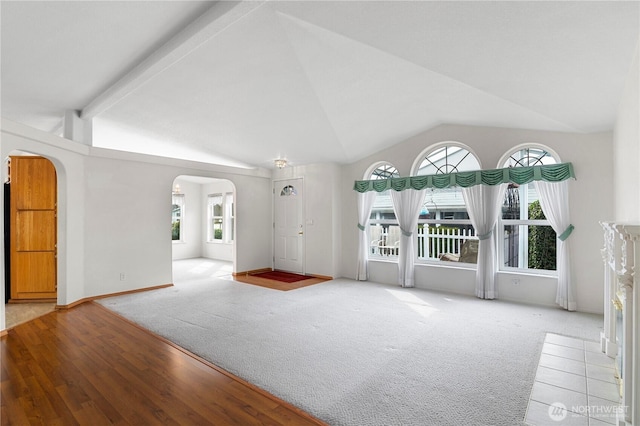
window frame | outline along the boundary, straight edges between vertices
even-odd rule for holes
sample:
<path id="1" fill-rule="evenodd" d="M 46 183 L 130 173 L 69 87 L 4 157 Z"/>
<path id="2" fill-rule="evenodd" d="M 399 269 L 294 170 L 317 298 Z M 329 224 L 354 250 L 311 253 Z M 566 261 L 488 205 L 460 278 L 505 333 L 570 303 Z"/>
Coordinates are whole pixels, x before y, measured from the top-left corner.
<path id="1" fill-rule="evenodd" d="M 387 245 L 388 233 L 388 229 L 393 226 L 400 228 L 394 211 L 393 218 L 378 218 L 372 219 L 371 217 L 375 212 L 372 206 L 367 227 L 367 235 L 369 243 L 369 258 L 376 260 L 396 260 L 398 257 L 398 250 L 395 243 L 390 246 Z M 369 180 L 386 179 L 400 176 L 398 169 L 391 162 L 382 161 L 371 165 L 365 174 L 364 179 Z M 387 233 L 380 232 L 380 236 L 385 236 L 384 245 L 380 245 L 374 246 L 372 242 L 376 241 L 383 242 L 382 238 L 374 240 L 373 237 L 375 227 L 387 228 Z M 389 192 L 385 191 L 376 194 L 376 198 L 383 195 L 387 196 Z"/>
<path id="2" fill-rule="evenodd" d="M 552 227 L 547 219 L 503 219 L 503 213 L 498 216 L 497 229 L 498 272 L 515 273 L 520 273 L 534 275 L 557 276 L 557 257 L 556 259 L 556 270 L 528 268 L 528 264 L 529 259 L 528 244 L 529 226 L 541 226 Z M 547 147 L 536 144 L 524 144 L 515 147 L 502 157 L 497 168 L 526 166 L 533 165 L 553 164 L 557 164 L 561 163 L 560 157 L 552 150 Z M 505 226 L 523 226 L 527 227 L 527 232 L 523 237 L 524 247 L 519 246 L 518 250 L 524 257 L 523 262 L 526 262 L 526 267 L 505 266 Z M 544 154 L 536 159 L 531 165 L 528 159 L 526 164 L 519 164 L 520 160 L 515 159 L 513 155 L 526 150 L 531 150 L 542 151 Z M 526 211 L 528 217 L 529 195 L 529 185 L 534 185 L 532 182 L 518 187 L 519 195 L 519 199 L 524 199 L 524 203 L 519 201 L 520 209 L 520 217 Z M 541 160 L 545 157 L 550 157 L 554 161 L 545 163 Z M 511 158 L 516 164 L 512 165 L 508 164 Z M 529 159 L 532 157 L 528 154 L 525 158 Z M 526 194 L 521 198 L 520 194 Z"/>
<path id="3" fill-rule="evenodd" d="M 207 227 L 206 242 L 214 244 L 229 244 L 233 242 L 235 237 L 235 215 L 234 211 L 235 207 L 233 199 L 235 193 L 231 192 L 221 192 L 219 193 L 212 193 L 207 195 Z M 221 238 L 215 238 L 215 233 L 216 229 L 220 229 L 221 233 Z M 215 206 L 220 205 L 220 215 L 215 215 Z M 216 227 L 214 221 L 219 220 L 219 228 Z M 219 200 L 219 203 L 214 203 L 214 201 Z"/>
<path id="4" fill-rule="evenodd" d="M 235 238 L 235 213 L 234 192 L 226 192 L 223 199 L 224 207 L 223 213 L 224 213 L 223 222 L 226 227 L 226 231 L 227 232 L 223 231 L 223 236 L 225 236 L 225 243 L 232 243 Z"/>
<path id="5" fill-rule="evenodd" d="M 435 168 L 436 174 L 440 174 L 464 171 L 471 171 L 475 169 L 459 168 L 463 162 L 470 156 L 474 159 L 477 164 L 477 171 L 482 169 L 480 159 L 470 147 L 455 141 L 444 141 L 428 147 L 421 152 L 414 161 L 411 175 L 414 176 L 426 175 L 431 173 L 420 172 L 425 161 L 429 162 Z M 476 263 L 456 262 L 448 262 L 442 261 L 440 257 L 443 253 L 439 253 L 437 258 L 427 257 L 419 255 L 421 251 L 419 244 L 420 233 L 419 230 L 421 225 L 434 225 L 438 226 L 471 228 L 472 232 L 472 236 L 466 236 L 457 239 L 478 239 L 468 214 L 466 203 L 463 200 L 464 212 L 466 219 L 456 218 L 449 219 L 441 218 L 418 218 L 418 232 L 415 232 L 414 241 L 416 248 L 416 263 L 445 265 L 466 268 L 475 267 Z M 437 189 L 433 189 L 430 194 L 425 195 L 425 199 L 423 206 L 428 209 L 430 204 L 435 204 L 436 210 L 439 206 L 433 200 L 433 195 Z M 465 150 L 467 153 L 458 161 L 454 164 L 450 164 L 448 160 L 450 156 L 454 155 L 460 150 Z M 439 166 L 429 157 L 435 154 L 445 160 L 443 164 Z M 457 148 L 453 153 L 449 153 L 449 148 Z M 455 190 L 461 193 L 463 189 L 459 188 Z M 431 203 L 426 198 L 431 196 Z M 448 212 L 440 210 L 440 214 Z M 459 250 L 463 247 L 460 245 Z M 423 249 L 427 253 L 427 249 Z"/>
<path id="6" fill-rule="evenodd" d="M 185 210 L 185 194 L 172 194 L 172 218 L 171 222 L 172 230 L 172 243 L 176 244 L 181 243 L 185 243 L 184 233 L 185 227 L 184 228 Z M 179 224 L 179 239 L 173 239 L 173 227 L 176 222 L 180 223 Z M 177 220 L 175 220 L 173 209 L 175 205 L 179 206 L 179 212 Z"/>
<path id="7" fill-rule="evenodd" d="M 482 164 L 477 154 L 469 147 L 464 144 L 454 141 L 442 141 L 444 142 L 437 143 L 426 148 L 417 156 L 413 163 L 411 170 L 411 176 L 416 176 L 425 175 L 428 173 L 421 173 L 420 170 L 423 163 L 430 156 L 445 150 L 445 156 L 448 157 L 449 153 L 447 152 L 448 148 L 454 148 L 466 150 L 468 154 L 466 154 L 463 159 L 471 155 L 476 161 L 478 165 L 477 170 L 482 170 Z M 466 170 L 459 170 L 458 167 L 461 162 L 459 162 L 455 165 L 450 165 L 453 169 L 447 169 L 442 173 L 450 173 L 460 171 L 470 171 L 474 169 Z M 441 171 L 441 167 L 439 167 L 432 162 L 439 172 Z"/>
<path id="8" fill-rule="evenodd" d="M 224 219 L 223 221 L 224 213 L 224 199 L 222 193 L 207 194 L 207 243 L 219 243 L 223 242 L 224 234 L 223 229 Z M 220 229 L 220 238 L 215 238 L 216 227 L 214 222 L 219 219 Z M 218 205 L 220 206 L 220 215 L 216 215 L 215 210 Z M 219 200 L 219 202 L 214 202 Z"/>

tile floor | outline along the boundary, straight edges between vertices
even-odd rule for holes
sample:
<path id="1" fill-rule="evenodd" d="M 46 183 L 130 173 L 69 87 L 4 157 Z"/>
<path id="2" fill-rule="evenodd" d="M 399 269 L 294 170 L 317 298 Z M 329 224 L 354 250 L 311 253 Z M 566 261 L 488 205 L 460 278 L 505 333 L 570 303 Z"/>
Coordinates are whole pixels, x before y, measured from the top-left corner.
<path id="1" fill-rule="evenodd" d="M 601 352 L 599 343 L 549 333 L 546 336 L 528 406 L 525 422 L 530 425 L 568 425 L 601 426 L 609 424 L 616 424 L 616 413 L 619 409 L 619 395 L 617 382 L 615 376 L 615 361 Z"/>
<path id="2" fill-rule="evenodd" d="M 34 319 L 40 316 L 47 314 L 55 309 L 56 303 L 52 302 L 53 303 L 10 303 L 5 305 L 5 322 L 6 330 L 20 324 Z"/>

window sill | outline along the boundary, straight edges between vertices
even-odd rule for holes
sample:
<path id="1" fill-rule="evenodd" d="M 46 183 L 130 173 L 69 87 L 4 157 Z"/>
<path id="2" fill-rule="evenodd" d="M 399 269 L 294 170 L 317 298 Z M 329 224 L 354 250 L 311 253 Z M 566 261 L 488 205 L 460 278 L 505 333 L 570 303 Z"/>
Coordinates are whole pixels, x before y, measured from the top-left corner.
<path id="1" fill-rule="evenodd" d="M 477 266 L 476 264 L 447 261 L 433 260 L 426 260 L 420 259 L 415 261 L 415 265 L 443 268 L 455 269 L 476 270 Z"/>
<path id="2" fill-rule="evenodd" d="M 557 271 L 538 270 L 522 269 L 515 268 L 511 269 L 501 269 L 496 272 L 499 274 L 503 274 L 527 276 L 536 277 L 540 277 L 540 276 L 552 278 L 557 278 Z"/>
<path id="3" fill-rule="evenodd" d="M 469 263 L 452 262 L 433 260 L 428 260 L 416 259 L 414 264 L 417 266 L 423 266 L 455 269 L 476 270 L 478 265 Z M 513 268 L 515 269 L 504 269 L 496 271 L 498 274 L 513 275 L 556 278 L 557 276 L 557 271 L 535 270 L 528 270 Z M 368 260 L 372 262 L 398 264 L 398 258 L 370 257 Z"/>
<path id="4" fill-rule="evenodd" d="M 438 260 L 432 261 L 428 260 L 416 259 L 414 264 L 417 266 L 440 267 L 453 269 L 476 270 L 476 264 L 455 262 L 437 261 Z M 367 260 L 374 262 L 385 263 L 389 263 L 398 264 L 398 257 L 392 258 L 372 257 Z"/>
<path id="5" fill-rule="evenodd" d="M 373 257 L 371 257 L 367 260 L 370 261 L 384 263 L 392 263 L 396 264 L 398 263 L 398 259 L 397 257 L 393 258 Z"/>

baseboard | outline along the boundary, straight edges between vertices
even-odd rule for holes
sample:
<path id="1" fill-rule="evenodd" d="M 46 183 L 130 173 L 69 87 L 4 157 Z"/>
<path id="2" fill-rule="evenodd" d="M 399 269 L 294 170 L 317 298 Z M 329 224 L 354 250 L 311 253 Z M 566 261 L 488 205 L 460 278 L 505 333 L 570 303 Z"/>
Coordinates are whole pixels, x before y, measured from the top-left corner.
<path id="1" fill-rule="evenodd" d="M 8 335 L 8 329 L 2 329 L 4 330 L 0 330 L 0 338 L 4 337 Z"/>
<path id="2" fill-rule="evenodd" d="M 168 284 L 166 284 L 138 289 L 119 292 L 95 296 L 84 298 L 67 305 L 56 305 L 55 310 L 67 310 L 84 303 L 100 299 L 111 297 L 124 295 L 154 290 L 174 286 L 173 282 Z"/>
<path id="3" fill-rule="evenodd" d="M 306 276 L 320 279 L 327 280 L 333 280 L 333 277 L 329 276 L 320 275 L 316 274 L 305 274 Z"/>
<path id="4" fill-rule="evenodd" d="M 271 272 L 273 268 L 262 268 L 260 269 L 252 270 L 240 272 L 235 272 L 231 275 L 236 276 L 240 276 L 253 275 L 266 272 Z"/>

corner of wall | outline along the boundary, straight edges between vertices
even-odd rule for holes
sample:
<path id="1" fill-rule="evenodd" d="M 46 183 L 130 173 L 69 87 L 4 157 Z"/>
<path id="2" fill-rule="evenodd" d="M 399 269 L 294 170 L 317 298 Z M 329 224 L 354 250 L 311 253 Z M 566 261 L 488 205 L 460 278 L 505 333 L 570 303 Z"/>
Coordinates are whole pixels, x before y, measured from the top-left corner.
<path id="1" fill-rule="evenodd" d="M 613 146 L 614 154 L 614 217 L 615 221 L 634 222 L 640 222 L 640 186 L 636 183 L 640 182 L 640 170 L 638 166 L 640 162 L 640 109 L 639 105 L 640 95 L 640 37 L 635 50 L 634 57 L 621 98 L 617 118 L 615 125 Z"/>

